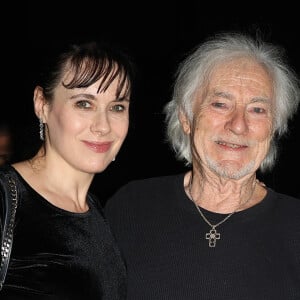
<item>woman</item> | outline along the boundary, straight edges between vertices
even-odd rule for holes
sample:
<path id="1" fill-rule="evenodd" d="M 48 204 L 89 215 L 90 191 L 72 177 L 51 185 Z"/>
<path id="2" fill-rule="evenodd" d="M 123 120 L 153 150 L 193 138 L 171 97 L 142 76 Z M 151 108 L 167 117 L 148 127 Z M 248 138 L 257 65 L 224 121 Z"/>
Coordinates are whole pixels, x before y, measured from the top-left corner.
<path id="1" fill-rule="evenodd" d="M 129 108 L 132 84 L 132 64 L 126 55 L 106 45 L 92 42 L 79 45 L 73 45 L 66 51 L 60 54 L 55 63 L 51 63 L 51 69 L 44 73 L 41 82 L 34 88 L 34 111 L 39 121 L 39 135 L 44 144 L 32 158 L 5 166 L 1 169 L 2 173 L 8 172 L 17 178 L 18 202 L 13 233 L 13 244 L 5 282 L 0 295 L 0 299 L 124 299 L 126 292 L 124 265 L 109 228 L 103 216 L 99 201 L 88 191 L 95 174 L 104 171 L 115 158 L 128 132 L 129 120 Z M 4 192 L 0 198 L 3 207 Z M 1 192 L 7 187 L 1 186 Z"/>

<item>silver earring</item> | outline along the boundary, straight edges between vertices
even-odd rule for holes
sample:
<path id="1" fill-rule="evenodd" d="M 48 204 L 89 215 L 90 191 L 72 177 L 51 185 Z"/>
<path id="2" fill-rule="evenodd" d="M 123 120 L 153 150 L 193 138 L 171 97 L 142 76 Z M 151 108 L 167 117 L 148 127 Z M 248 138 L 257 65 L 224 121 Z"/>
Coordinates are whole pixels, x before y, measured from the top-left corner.
<path id="1" fill-rule="evenodd" d="M 40 140 L 44 141 L 44 124 L 42 119 L 40 117 L 39 122 L 39 132 Z"/>
<path id="2" fill-rule="evenodd" d="M 114 161 L 115 161 L 115 157 L 111 160 Z"/>

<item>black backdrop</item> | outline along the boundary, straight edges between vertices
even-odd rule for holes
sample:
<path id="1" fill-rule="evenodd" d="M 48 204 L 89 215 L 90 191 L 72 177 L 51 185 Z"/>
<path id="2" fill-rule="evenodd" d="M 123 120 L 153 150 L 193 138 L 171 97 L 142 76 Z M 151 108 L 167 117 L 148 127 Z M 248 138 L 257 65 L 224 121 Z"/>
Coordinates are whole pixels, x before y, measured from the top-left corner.
<path id="1" fill-rule="evenodd" d="M 65 2 L 39 1 L 6 11 L 9 22 L 2 21 L 4 30 L 2 38 L 4 54 L 2 63 L 4 67 L 2 71 L 8 80 L 5 83 L 5 98 L 2 102 L 1 117 L 6 119 L 12 124 L 15 138 L 15 160 L 23 157 L 26 148 L 30 148 L 38 133 L 38 122 L 33 113 L 32 96 L 35 75 L 37 71 L 40 58 L 50 53 L 60 43 L 93 39 L 105 39 L 118 43 L 129 51 L 138 65 L 138 80 L 131 107 L 131 123 L 128 137 L 115 161 L 107 169 L 104 173 L 97 174 L 92 185 L 92 190 L 99 195 L 103 202 L 118 187 L 131 179 L 176 173 L 185 170 L 183 164 L 176 161 L 172 152 L 164 141 L 164 128 L 162 110 L 165 103 L 170 99 L 175 69 L 187 51 L 211 34 L 219 31 L 239 29 L 251 33 L 258 31 L 269 41 L 277 43 L 286 48 L 291 64 L 300 75 L 300 45 L 299 41 L 300 31 L 298 10 L 292 6 L 265 8 L 263 11 L 261 5 L 251 2 L 243 2 L 242 7 L 205 3 L 199 1 L 145 2 L 134 4 L 129 1 L 99 1 Z M 282 149 L 279 162 L 273 172 L 262 177 L 266 184 L 278 191 L 300 197 L 299 181 L 297 171 L 299 167 L 299 146 L 298 139 L 300 131 L 299 116 L 291 124 L 291 134 L 282 141 Z"/>

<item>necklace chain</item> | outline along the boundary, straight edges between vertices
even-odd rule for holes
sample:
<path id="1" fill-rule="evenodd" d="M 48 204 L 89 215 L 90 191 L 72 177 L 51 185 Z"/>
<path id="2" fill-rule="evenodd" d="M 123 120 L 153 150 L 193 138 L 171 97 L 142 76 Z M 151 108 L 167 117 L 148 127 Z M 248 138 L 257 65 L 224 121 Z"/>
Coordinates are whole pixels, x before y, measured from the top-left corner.
<path id="1" fill-rule="evenodd" d="M 193 178 L 192 173 L 189 181 L 188 190 L 190 197 L 192 201 L 196 207 L 200 215 L 205 222 L 211 227 L 210 231 L 205 234 L 205 238 L 208 240 L 209 246 L 210 247 L 215 247 L 216 245 L 217 240 L 221 239 L 221 234 L 216 230 L 216 226 L 217 227 L 229 219 L 241 206 L 246 204 L 251 198 L 253 194 L 254 190 L 253 188 L 253 191 L 248 199 L 243 203 L 238 206 L 233 212 L 229 213 L 226 217 L 216 224 L 212 224 L 205 216 L 200 208 L 196 203 L 193 198 L 191 189 L 192 185 L 192 177 Z"/>
<path id="2" fill-rule="evenodd" d="M 192 200 L 194 203 L 201 216 L 206 223 L 211 227 L 215 229 L 215 228 L 223 223 L 231 217 L 236 211 L 236 210 L 227 215 L 225 218 L 218 223 L 216 224 L 211 224 L 211 223 L 205 216 L 198 205 L 197 206 L 193 199 Z"/>

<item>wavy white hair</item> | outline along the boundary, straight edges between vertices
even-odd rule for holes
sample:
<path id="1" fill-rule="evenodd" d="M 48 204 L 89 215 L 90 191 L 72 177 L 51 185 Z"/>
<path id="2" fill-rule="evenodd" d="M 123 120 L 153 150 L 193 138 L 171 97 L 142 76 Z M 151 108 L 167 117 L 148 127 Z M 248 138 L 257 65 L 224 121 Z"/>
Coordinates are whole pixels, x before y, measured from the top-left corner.
<path id="1" fill-rule="evenodd" d="M 247 57 L 253 59 L 264 66 L 272 78 L 274 94 L 275 106 L 273 122 L 273 132 L 269 151 L 260 166 L 260 171 L 264 172 L 273 168 L 276 160 L 278 149 L 277 140 L 288 132 L 288 122 L 296 114 L 299 104 L 300 89 L 299 80 L 294 70 L 287 64 L 283 49 L 279 46 L 267 43 L 258 38 L 254 38 L 241 33 L 222 33 L 206 41 L 197 47 L 182 61 L 177 70 L 172 99 L 164 107 L 166 127 L 166 138 L 175 152 L 176 158 L 184 161 L 186 165 L 190 165 L 192 160 L 191 147 L 189 135 L 185 135 L 179 120 L 179 112 L 181 111 L 186 114 L 191 122 L 193 118 L 192 110 L 194 95 L 196 91 L 202 86 L 204 87 L 208 76 L 212 69 L 225 61 L 230 60 L 236 57 Z"/>

